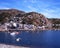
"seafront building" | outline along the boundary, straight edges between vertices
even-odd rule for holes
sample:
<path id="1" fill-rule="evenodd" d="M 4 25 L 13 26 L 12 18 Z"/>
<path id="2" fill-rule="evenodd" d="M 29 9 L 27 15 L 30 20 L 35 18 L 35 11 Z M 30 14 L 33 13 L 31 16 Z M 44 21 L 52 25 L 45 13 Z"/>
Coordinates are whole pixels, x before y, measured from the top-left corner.
<path id="1" fill-rule="evenodd" d="M 37 27 L 32 24 L 21 24 L 13 22 L 9 22 L 11 23 L 6 23 L 0 26 L 0 31 L 4 31 L 13 30 L 39 30 L 37 29 L 41 30 L 45 30 L 45 26 L 37 26 Z"/>
<path id="2" fill-rule="evenodd" d="M 20 24 L 20 23 L 17 23 L 12 21 L 8 23 L 8 22 L 1 25 L 0 25 L 0 31 L 8 31 L 8 30 L 45 30 L 48 29 L 48 27 L 49 25 L 46 26 L 36 26 L 32 24 Z M 60 24 L 53 24 L 52 26 L 56 25 L 56 26 L 60 26 Z M 50 26 L 51 26 L 51 25 Z"/>
<path id="3" fill-rule="evenodd" d="M 22 24 L 14 23 L 6 23 L 0 26 L 0 31 L 14 30 L 14 29 L 17 30 L 35 30 L 35 26 L 33 25 Z"/>

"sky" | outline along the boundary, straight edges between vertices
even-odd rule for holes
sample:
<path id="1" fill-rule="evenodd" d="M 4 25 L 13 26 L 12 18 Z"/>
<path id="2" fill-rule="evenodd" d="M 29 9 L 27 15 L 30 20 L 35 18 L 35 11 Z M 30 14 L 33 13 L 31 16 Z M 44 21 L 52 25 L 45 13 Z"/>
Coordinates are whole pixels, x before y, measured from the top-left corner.
<path id="1" fill-rule="evenodd" d="M 0 0 L 0 9 L 16 9 L 21 10 L 27 12 L 33 12 L 31 11 L 36 12 L 43 14 L 45 17 L 50 18 L 60 18 L 60 0 Z"/>

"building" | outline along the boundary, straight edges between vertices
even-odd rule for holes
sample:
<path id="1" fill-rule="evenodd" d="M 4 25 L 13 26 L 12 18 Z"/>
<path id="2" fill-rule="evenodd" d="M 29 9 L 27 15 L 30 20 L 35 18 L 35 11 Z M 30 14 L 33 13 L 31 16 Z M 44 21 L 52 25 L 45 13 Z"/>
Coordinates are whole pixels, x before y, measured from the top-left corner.
<path id="1" fill-rule="evenodd" d="M 33 25 L 27 24 L 29 25 L 25 24 L 24 25 L 24 30 L 35 30 L 35 26 Z"/>

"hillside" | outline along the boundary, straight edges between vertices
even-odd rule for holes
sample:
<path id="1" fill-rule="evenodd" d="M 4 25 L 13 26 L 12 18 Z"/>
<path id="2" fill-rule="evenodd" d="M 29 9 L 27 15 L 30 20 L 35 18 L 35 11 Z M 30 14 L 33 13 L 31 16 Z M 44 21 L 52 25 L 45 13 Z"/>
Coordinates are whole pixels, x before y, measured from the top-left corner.
<path id="1" fill-rule="evenodd" d="M 25 14 L 24 13 L 25 22 L 28 24 L 33 24 L 37 26 L 41 26 L 46 25 L 49 23 L 47 18 L 43 15 L 39 13 L 35 12 L 30 12 Z"/>
<path id="2" fill-rule="evenodd" d="M 6 22 L 10 19 L 11 19 L 15 16 L 19 14 L 25 14 L 25 12 L 23 11 L 18 10 L 14 9 L 7 9 L 9 10 L 4 9 L 2 10 L 0 10 L 0 23 L 2 23 Z"/>
<path id="3" fill-rule="evenodd" d="M 48 22 L 47 18 L 45 18 L 45 16 L 39 13 L 33 12 L 26 13 L 23 11 L 18 10 L 14 9 L 11 9 L 7 10 L 0 10 L 0 21 L 4 21 L 3 22 L 6 20 L 7 22 L 9 18 L 10 19 L 13 18 L 13 17 L 19 15 L 17 16 L 22 16 L 23 18 L 23 15 L 25 20 L 26 18 L 25 22 L 26 20 L 25 24 L 27 21 L 27 24 L 31 24 L 42 25 L 46 25 Z M 7 19 L 7 18 L 8 18 L 8 19 Z"/>
<path id="4" fill-rule="evenodd" d="M 60 19 L 54 19 L 54 18 L 47 18 L 42 14 L 41 13 L 37 13 L 37 12 L 28 12 L 27 14 L 26 12 L 20 10 L 17 10 L 17 9 L 0 10 L 0 23 L 5 23 L 5 22 L 9 22 L 10 20 L 14 20 L 14 17 L 18 17 L 19 19 L 18 22 L 22 23 L 22 24 L 34 24 L 35 26 L 48 26 L 48 28 L 51 28 L 52 29 L 52 28 L 56 28 L 56 26 L 52 26 L 51 24 L 60 24 Z M 22 21 L 22 22 L 19 21 Z M 51 27 L 52 27 L 52 28 Z"/>
<path id="5" fill-rule="evenodd" d="M 48 19 L 52 24 L 52 28 L 56 29 L 60 29 L 60 19 L 56 18 L 48 18 Z"/>

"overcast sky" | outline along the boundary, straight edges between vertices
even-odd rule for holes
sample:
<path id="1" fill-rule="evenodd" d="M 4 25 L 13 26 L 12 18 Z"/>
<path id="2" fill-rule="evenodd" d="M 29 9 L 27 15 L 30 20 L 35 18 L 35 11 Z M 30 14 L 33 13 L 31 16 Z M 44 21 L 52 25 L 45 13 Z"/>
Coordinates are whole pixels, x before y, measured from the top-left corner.
<path id="1" fill-rule="evenodd" d="M 49 18 L 60 18 L 60 0 L 0 0 L 0 9 L 8 9 L 13 8 L 27 12 L 31 12 L 32 11 L 40 13 L 44 15 Z"/>

